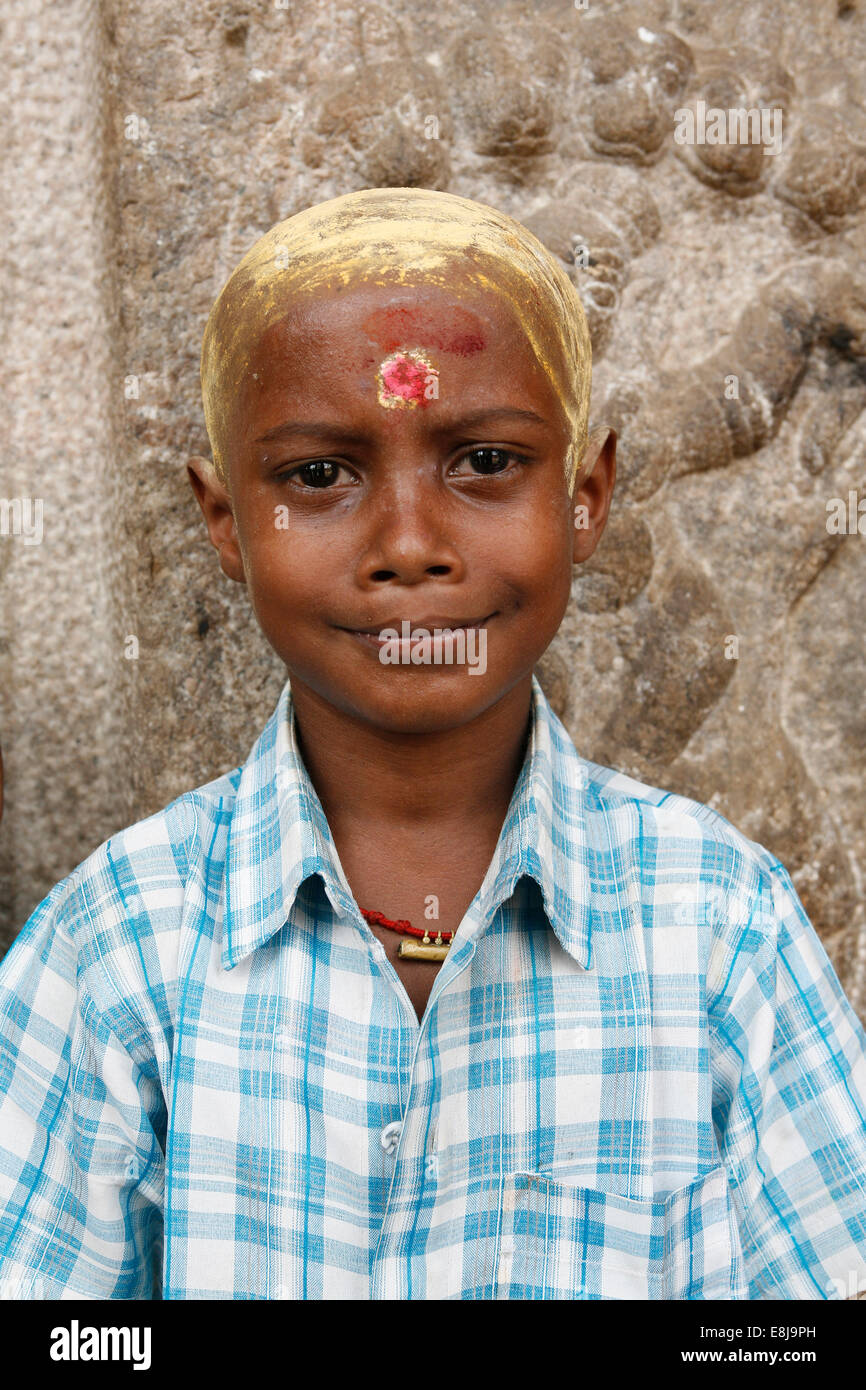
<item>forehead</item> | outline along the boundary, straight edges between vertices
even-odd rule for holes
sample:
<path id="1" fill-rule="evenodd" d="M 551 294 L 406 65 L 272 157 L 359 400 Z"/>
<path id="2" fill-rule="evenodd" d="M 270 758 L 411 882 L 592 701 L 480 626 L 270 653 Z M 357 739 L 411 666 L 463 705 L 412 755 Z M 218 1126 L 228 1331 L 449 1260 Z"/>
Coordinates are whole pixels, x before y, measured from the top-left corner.
<path id="1" fill-rule="evenodd" d="M 491 404 L 529 404 L 558 428 L 564 417 L 562 403 L 547 374 L 538 361 L 508 297 L 499 292 L 456 286 L 452 292 L 430 285 L 366 285 L 308 296 L 286 304 L 285 310 L 255 341 L 244 362 L 233 406 L 235 440 L 253 438 L 290 417 L 364 417 L 372 428 L 374 419 L 387 413 L 392 427 L 411 412 L 407 427 L 417 429 L 458 408 L 475 409 Z M 388 380 L 396 359 L 397 376 L 424 371 L 412 390 Z M 435 402 L 426 401 L 420 383 L 432 371 L 438 381 Z M 399 405 L 396 395 L 411 396 L 422 409 L 382 411 L 381 405 Z"/>
<path id="2" fill-rule="evenodd" d="M 374 352 L 388 353 L 400 348 L 425 347 L 455 359 L 464 359 L 499 348 L 532 351 L 507 296 L 494 290 L 486 292 L 456 283 L 452 291 L 429 285 L 402 286 L 369 284 L 330 293 L 318 292 L 286 303 L 284 312 L 258 336 L 250 353 L 262 364 L 327 344 L 336 334 Z"/>

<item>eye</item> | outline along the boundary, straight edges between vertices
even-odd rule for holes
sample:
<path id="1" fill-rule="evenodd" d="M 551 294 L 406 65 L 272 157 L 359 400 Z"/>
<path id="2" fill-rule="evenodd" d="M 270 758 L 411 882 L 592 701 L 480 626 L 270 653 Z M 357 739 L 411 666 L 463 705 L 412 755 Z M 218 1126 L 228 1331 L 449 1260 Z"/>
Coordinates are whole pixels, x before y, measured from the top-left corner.
<path id="1" fill-rule="evenodd" d="M 338 478 L 342 465 L 331 459 L 318 459 L 309 461 L 282 475 L 284 479 L 297 478 L 305 487 L 319 489 L 327 488 Z"/>
<path id="2" fill-rule="evenodd" d="M 485 446 L 476 448 L 467 453 L 459 460 L 460 464 L 471 461 L 478 475 L 491 475 L 501 473 L 507 469 L 511 460 L 518 463 L 522 461 L 519 456 L 505 449 Z"/>

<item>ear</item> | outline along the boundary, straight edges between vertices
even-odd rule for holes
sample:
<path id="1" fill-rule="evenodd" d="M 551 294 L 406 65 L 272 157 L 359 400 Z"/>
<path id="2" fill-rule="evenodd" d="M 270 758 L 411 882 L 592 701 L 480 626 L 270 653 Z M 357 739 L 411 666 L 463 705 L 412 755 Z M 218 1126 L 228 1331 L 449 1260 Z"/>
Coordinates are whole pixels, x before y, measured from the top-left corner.
<path id="1" fill-rule="evenodd" d="M 589 436 L 576 476 L 572 498 L 574 534 L 573 563 L 580 563 L 590 558 L 598 543 L 607 520 L 616 476 L 616 433 L 612 428 L 603 426 L 594 430 Z"/>
<path id="2" fill-rule="evenodd" d="M 236 582 L 245 584 L 246 580 L 230 493 L 218 476 L 213 462 L 201 456 L 190 456 L 187 463 L 187 471 L 190 482 L 204 516 L 211 542 L 218 551 L 220 566 L 225 575 Z"/>

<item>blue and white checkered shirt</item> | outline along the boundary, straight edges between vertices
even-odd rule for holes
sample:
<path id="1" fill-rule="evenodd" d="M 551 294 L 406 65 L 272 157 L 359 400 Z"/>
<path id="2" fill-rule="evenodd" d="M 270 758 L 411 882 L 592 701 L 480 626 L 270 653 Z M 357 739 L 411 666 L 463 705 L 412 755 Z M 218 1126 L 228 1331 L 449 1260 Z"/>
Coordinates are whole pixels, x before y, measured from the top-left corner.
<path id="1" fill-rule="evenodd" d="M 245 764 L 108 840 L 39 904 L 0 966 L 0 1294 L 8 1298 L 239 1299 L 841 1299 L 866 1286 L 866 1036 L 780 863 L 707 808 L 581 759 L 534 679 L 531 739 L 494 857 L 437 976 L 422 1023 L 353 899 L 319 801 L 298 753 L 289 684 Z"/>

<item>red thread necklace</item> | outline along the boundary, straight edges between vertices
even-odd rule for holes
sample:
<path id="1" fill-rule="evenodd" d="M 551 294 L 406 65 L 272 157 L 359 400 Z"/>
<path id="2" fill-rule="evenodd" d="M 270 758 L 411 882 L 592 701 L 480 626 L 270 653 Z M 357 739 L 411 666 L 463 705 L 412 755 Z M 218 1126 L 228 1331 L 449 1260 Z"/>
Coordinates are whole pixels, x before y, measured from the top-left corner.
<path id="1" fill-rule="evenodd" d="M 402 958 L 441 961 L 445 959 L 454 935 L 452 931 L 444 931 L 437 929 L 436 939 L 431 939 L 429 929 L 414 927 L 408 920 L 402 919 L 390 920 L 378 911 L 361 909 L 361 914 L 368 923 L 394 930 L 404 936 L 397 954 Z"/>

